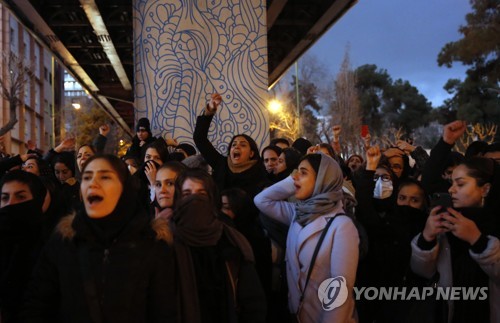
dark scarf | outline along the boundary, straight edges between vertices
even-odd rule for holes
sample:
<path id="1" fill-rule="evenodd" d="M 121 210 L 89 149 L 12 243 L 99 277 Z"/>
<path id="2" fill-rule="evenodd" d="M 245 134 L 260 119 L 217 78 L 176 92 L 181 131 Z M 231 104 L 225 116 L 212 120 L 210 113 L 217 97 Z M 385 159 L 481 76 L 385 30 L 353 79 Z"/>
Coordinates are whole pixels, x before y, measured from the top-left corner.
<path id="1" fill-rule="evenodd" d="M 206 196 L 194 194 L 187 197 L 183 198 L 175 210 L 172 223 L 174 236 L 174 243 L 175 255 L 179 273 L 181 273 L 179 282 L 180 290 L 181 315 L 183 318 L 183 322 L 201 322 L 200 311 L 199 297 L 197 289 L 196 275 L 191 252 L 191 247 L 215 247 L 221 238 L 223 233 L 232 244 L 238 247 L 246 261 L 253 261 L 253 255 L 251 247 L 244 237 L 234 229 L 226 225 L 217 219 L 215 208 Z"/>
<path id="2" fill-rule="evenodd" d="M 23 302 L 23 297 L 26 285 L 39 256 L 43 244 L 41 237 L 42 225 L 43 217 L 39 201 L 33 200 L 6 206 L 0 209 L 0 303 L 1 311 L 4 316 L 5 322 L 15 322 L 20 321 L 19 315 Z"/>
<path id="3" fill-rule="evenodd" d="M 466 242 L 456 237 L 451 233 L 446 233 L 450 245 L 452 268 L 453 286 L 474 287 L 489 287 L 489 277 L 471 257 L 469 253 L 470 245 Z M 475 300 L 477 301 L 455 301 L 455 309 L 453 322 L 470 322 L 471 320 L 480 322 L 489 320 L 489 298 L 483 301 Z M 475 222 L 482 234 L 489 235 L 495 230 L 495 219 L 493 215 L 482 208 L 462 208 L 456 210 L 467 218 Z"/>
<path id="4" fill-rule="evenodd" d="M 137 192 L 140 185 L 137 178 L 129 177 L 123 185 L 123 191 L 114 210 L 107 216 L 100 218 L 89 218 L 84 207 L 77 214 L 73 227 L 79 227 L 80 221 L 85 223 L 92 233 L 93 238 L 106 247 L 109 247 L 113 241 L 117 238 L 131 220 L 140 210 L 141 204 L 137 202 Z"/>
<path id="5" fill-rule="evenodd" d="M 28 201 L 0 208 L 0 241 L 24 241 L 28 240 L 31 241 L 40 239 L 43 218 L 40 201 L 36 200 L 30 200 Z"/>

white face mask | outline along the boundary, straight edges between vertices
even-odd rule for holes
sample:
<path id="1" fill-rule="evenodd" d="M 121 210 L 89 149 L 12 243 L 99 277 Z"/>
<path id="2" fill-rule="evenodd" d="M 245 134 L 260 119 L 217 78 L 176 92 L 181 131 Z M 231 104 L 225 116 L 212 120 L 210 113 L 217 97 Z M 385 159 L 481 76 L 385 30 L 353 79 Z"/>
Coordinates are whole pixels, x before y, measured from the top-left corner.
<path id="1" fill-rule="evenodd" d="M 392 181 L 383 181 L 382 178 L 378 178 L 376 182 L 373 194 L 373 197 L 377 199 L 385 199 L 391 196 L 391 195 L 393 191 L 393 186 Z"/>

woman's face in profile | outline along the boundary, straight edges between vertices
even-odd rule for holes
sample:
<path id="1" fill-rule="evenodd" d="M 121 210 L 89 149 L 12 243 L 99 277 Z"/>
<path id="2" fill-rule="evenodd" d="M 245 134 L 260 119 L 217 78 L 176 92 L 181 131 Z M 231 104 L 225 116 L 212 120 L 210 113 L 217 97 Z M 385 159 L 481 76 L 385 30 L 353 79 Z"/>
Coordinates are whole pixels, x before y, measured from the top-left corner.
<path id="1" fill-rule="evenodd" d="M 452 181 L 452 185 L 449 189 L 449 192 L 452 198 L 453 208 L 474 207 L 482 207 L 484 197 L 486 197 L 491 186 L 488 182 L 482 186 L 478 186 L 477 179 L 468 175 L 468 168 L 464 165 L 459 165 L 454 169 L 451 177 Z"/>
<path id="2" fill-rule="evenodd" d="M 307 160 L 303 160 L 299 165 L 298 169 L 294 172 L 293 176 L 295 189 L 296 189 L 295 193 L 295 197 L 300 200 L 305 200 L 311 197 L 314 191 L 315 184 L 316 178 L 316 173 L 309 162 Z"/>
<path id="3" fill-rule="evenodd" d="M 284 153 L 281 153 L 278 159 L 278 162 L 275 168 L 274 174 L 278 174 L 286 170 L 287 168 L 286 161 L 286 157 Z"/>

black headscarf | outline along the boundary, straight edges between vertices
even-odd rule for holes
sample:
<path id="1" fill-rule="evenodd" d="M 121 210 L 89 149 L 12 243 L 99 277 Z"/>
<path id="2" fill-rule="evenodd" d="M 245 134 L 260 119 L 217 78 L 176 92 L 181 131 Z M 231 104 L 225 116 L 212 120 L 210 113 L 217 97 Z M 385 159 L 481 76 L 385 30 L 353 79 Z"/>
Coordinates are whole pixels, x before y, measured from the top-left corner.
<path id="1" fill-rule="evenodd" d="M 96 240 L 108 247 L 112 243 L 114 239 L 118 237 L 125 227 L 135 215 L 141 212 L 142 203 L 138 203 L 137 194 L 139 190 L 140 184 L 137 178 L 129 176 L 123 184 L 123 190 L 115 208 L 109 215 L 101 218 L 90 218 L 87 214 L 84 207 L 79 211 L 73 225 L 79 227 L 80 221 L 85 222 L 90 228 Z"/>
<path id="2" fill-rule="evenodd" d="M 210 201 L 208 197 L 203 195 L 193 194 L 180 200 L 174 213 L 172 225 L 173 227 L 175 256 L 179 272 L 183 273 L 180 277 L 180 300 L 183 322 L 201 322 L 201 308 L 199 302 L 199 298 L 196 278 L 197 276 L 193 261 L 191 247 L 211 247 L 216 246 L 223 234 L 228 238 L 229 242 L 238 248 L 246 261 L 253 262 L 253 253 L 251 247 L 247 241 L 240 233 L 226 225 L 217 218 L 214 205 Z M 213 262 L 206 258 L 211 258 L 210 253 L 208 249 L 204 256 L 206 264 Z M 198 258 L 203 255 L 200 254 L 200 249 L 197 249 Z"/>

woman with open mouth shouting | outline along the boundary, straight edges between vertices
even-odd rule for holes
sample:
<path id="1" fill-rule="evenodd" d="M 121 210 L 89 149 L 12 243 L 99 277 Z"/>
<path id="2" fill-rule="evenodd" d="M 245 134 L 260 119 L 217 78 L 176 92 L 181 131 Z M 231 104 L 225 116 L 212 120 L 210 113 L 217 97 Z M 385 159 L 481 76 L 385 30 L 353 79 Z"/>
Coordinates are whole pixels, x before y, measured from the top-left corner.
<path id="1" fill-rule="evenodd" d="M 289 309 L 299 322 L 356 322 L 357 318 L 355 310 L 353 292 L 359 253 L 359 238 L 357 230 L 352 220 L 343 211 L 343 200 L 344 196 L 342 188 L 343 176 L 341 168 L 333 158 L 320 153 L 306 155 L 301 161 L 297 170 L 290 176 L 263 191 L 255 197 L 255 205 L 266 215 L 289 226 L 286 254 L 287 262 L 287 276 L 289 292 Z M 291 203 L 286 200 L 294 194 L 298 203 Z"/>
<path id="2" fill-rule="evenodd" d="M 221 94 L 214 93 L 202 116 L 198 116 L 193 137 L 195 144 L 202 155 L 213 169 L 213 177 L 220 191 L 228 188 L 237 187 L 243 189 L 252 198 L 264 188 L 268 183 L 265 167 L 260 159 L 259 150 L 255 141 L 249 136 L 245 134 L 238 134 L 233 137 L 229 143 L 228 152 L 228 156 L 224 156 L 218 152 L 207 138 L 210 124 L 222 100 Z"/>
<path id="3" fill-rule="evenodd" d="M 136 198 L 138 186 L 137 179 L 131 177 L 125 164 L 117 157 L 110 155 L 96 155 L 89 158 L 82 168 L 81 190 L 84 206 L 76 215 L 71 215 L 62 219 L 55 233 L 43 251 L 33 277 L 27 296 L 25 317 L 27 321 L 54 322 L 176 322 L 175 292 L 174 287 L 175 272 L 172 252 L 167 244 L 173 241 L 165 219 L 161 219 L 150 222 L 150 218 Z"/>
<path id="4" fill-rule="evenodd" d="M 245 134 L 238 134 L 233 137 L 229 143 L 228 150 L 228 156 L 223 155 L 217 151 L 207 137 L 211 121 L 221 102 L 222 98 L 220 94 L 214 93 L 206 107 L 203 115 L 198 116 L 193 137 L 195 144 L 203 157 L 213 170 L 212 176 L 220 192 L 230 188 L 239 188 L 246 192 L 252 201 L 255 196 L 265 187 L 270 184 L 263 162 L 261 160 L 258 147 L 255 141 L 249 136 Z M 267 288 L 266 292 L 269 298 L 271 282 L 271 245 L 269 241 L 268 243 L 258 247 L 254 246 L 256 257 L 256 267 L 263 286 Z M 259 212 L 253 203 L 250 204 L 252 220 L 261 232 L 264 237 L 264 232 L 258 224 L 258 218 Z"/>

